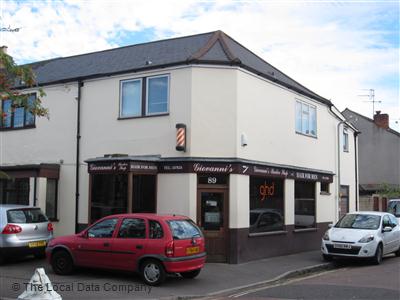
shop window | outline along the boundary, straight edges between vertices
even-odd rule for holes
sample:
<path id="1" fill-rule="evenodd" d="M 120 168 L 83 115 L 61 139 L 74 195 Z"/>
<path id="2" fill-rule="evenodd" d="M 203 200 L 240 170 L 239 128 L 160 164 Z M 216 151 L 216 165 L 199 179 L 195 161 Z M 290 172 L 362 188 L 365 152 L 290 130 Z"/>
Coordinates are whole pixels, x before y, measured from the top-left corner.
<path id="1" fill-rule="evenodd" d="M 107 219 L 96 224 L 88 230 L 88 237 L 91 238 L 111 238 L 115 229 L 118 220 L 117 218 L 113 218 L 111 219 Z"/>
<path id="2" fill-rule="evenodd" d="M 316 137 L 317 133 L 316 107 L 316 106 L 311 105 L 300 101 L 296 101 L 296 132 L 302 134 Z"/>
<path id="3" fill-rule="evenodd" d="M 56 179 L 47 179 L 46 192 L 46 216 L 51 220 L 57 220 L 57 202 L 58 196 L 57 198 L 58 188 L 58 180 Z"/>
<path id="4" fill-rule="evenodd" d="M 156 205 L 156 176 L 152 175 L 133 175 L 133 203 L 132 208 L 134 213 L 155 213 Z"/>
<path id="5" fill-rule="evenodd" d="M 284 203 L 283 184 L 283 180 L 279 179 L 271 179 L 256 177 L 250 177 L 250 233 L 279 231 L 284 229 Z"/>
<path id="6" fill-rule="evenodd" d="M 128 174 L 96 174 L 92 176 L 92 189 L 91 212 L 91 223 L 105 216 L 127 212 L 127 198 Z"/>
<path id="7" fill-rule="evenodd" d="M 296 181 L 295 184 L 295 229 L 314 228 L 316 225 L 316 215 L 315 186 L 315 182 L 306 182 Z"/>
<path id="8" fill-rule="evenodd" d="M 159 239 L 163 238 L 164 235 L 162 227 L 160 223 L 156 221 L 152 220 L 150 220 L 149 223 L 149 238 L 152 239 Z"/>
<path id="9" fill-rule="evenodd" d="M 326 182 L 321 182 L 320 187 L 321 185 L 321 194 L 330 194 L 330 183 Z"/>
<path id="10" fill-rule="evenodd" d="M 29 205 L 29 190 L 30 192 L 29 178 L 14 178 L 10 179 L 4 179 L 0 180 L 0 204 L 12 204 L 25 205 Z"/>
<path id="11" fill-rule="evenodd" d="M 1 129 L 12 129 L 29 128 L 34 127 L 35 123 L 35 117 L 30 111 L 30 110 L 24 107 L 14 107 L 11 99 L 7 99 L 2 101 L 2 107 L 1 111 L 2 111 L 0 126 Z M 36 94 L 30 94 L 28 100 L 28 105 L 29 107 L 33 106 L 34 102 L 36 98 Z"/>
<path id="12" fill-rule="evenodd" d="M 147 77 L 136 79 L 120 81 L 120 112 L 119 117 L 122 118 L 143 117 L 153 115 L 165 114 L 168 113 L 169 107 L 169 75 L 163 75 L 159 76 Z"/>
<path id="13" fill-rule="evenodd" d="M 146 236 L 146 227 L 145 222 L 143 219 L 133 218 L 125 218 L 122 223 L 118 234 L 118 238 L 135 238 L 144 239 Z"/>

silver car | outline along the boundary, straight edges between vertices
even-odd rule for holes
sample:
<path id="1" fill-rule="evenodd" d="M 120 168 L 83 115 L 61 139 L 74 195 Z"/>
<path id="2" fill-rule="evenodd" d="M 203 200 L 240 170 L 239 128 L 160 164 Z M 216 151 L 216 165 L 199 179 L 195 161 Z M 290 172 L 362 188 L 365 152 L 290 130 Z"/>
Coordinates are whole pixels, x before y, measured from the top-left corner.
<path id="1" fill-rule="evenodd" d="M 22 256 L 32 254 L 40 258 L 45 257 L 45 249 L 48 242 L 53 236 L 53 227 L 46 216 L 41 212 L 40 208 L 20 205 L 0 204 L 0 264 L 7 256 Z"/>

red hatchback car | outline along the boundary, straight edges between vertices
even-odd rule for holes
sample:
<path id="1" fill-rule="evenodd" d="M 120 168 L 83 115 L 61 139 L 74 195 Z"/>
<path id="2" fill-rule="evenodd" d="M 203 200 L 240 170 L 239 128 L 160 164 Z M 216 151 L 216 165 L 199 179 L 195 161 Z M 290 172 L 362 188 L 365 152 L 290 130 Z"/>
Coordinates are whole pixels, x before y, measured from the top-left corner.
<path id="1" fill-rule="evenodd" d="M 75 266 L 115 269 L 139 272 L 146 283 L 150 285 L 158 285 L 164 281 L 167 273 L 180 273 L 183 278 L 193 278 L 198 275 L 206 260 L 205 243 L 201 231 L 192 220 L 185 216 L 144 214 L 124 214 L 108 216 L 98 221 L 80 233 L 75 235 L 58 237 L 51 240 L 46 249 L 47 258 L 55 273 L 62 275 L 72 273 Z"/>

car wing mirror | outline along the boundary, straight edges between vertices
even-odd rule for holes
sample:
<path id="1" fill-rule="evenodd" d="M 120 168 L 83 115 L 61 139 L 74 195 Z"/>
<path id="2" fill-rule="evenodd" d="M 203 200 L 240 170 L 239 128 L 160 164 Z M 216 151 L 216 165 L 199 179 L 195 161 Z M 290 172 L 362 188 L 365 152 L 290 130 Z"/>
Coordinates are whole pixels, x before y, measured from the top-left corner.
<path id="1" fill-rule="evenodd" d="M 388 226 L 385 226 L 382 231 L 383 232 L 391 232 L 392 231 L 392 227 Z"/>

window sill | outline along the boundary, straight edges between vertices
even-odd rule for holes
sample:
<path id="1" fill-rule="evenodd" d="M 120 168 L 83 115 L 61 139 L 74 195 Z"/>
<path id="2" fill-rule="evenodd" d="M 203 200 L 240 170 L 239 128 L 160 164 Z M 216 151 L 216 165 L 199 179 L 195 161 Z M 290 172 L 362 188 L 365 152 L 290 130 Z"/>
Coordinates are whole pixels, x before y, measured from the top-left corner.
<path id="1" fill-rule="evenodd" d="M 127 117 L 118 117 L 118 120 L 125 120 L 138 119 L 149 118 L 154 117 L 167 116 L 170 114 L 168 113 L 164 113 L 162 114 L 157 114 L 141 116 Z"/>
<path id="2" fill-rule="evenodd" d="M 320 195 L 331 195 L 331 193 L 329 192 L 320 192 Z"/>
<path id="3" fill-rule="evenodd" d="M 312 138 L 317 139 L 317 135 L 306 134 L 299 132 L 296 131 L 296 134 Z"/>
<path id="4" fill-rule="evenodd" d="M 17 128 L 11 127 L 4 127 L 6 128 L 2 127 L 0 129 L 0 131 L 13 131 L 17 130 L 32 129 L 36 128 L 36 125 L 30 125 L 32 126 L 18 127 Z"/>
<path id="5" fill-rule="evenodd" d="M 315 232 L 319 230 L 316 228 L 306 228 L 304 229 L 294 229 L 293 232 L 295 233 L 310 232 Z"/>
<path id="6" fill-rule="evenodd" d="M 253 233 L 249 233 L 249 235 L 247 236 L 252 237 L 269 236 L 276 235 L 285 235 L 289 232 L 283 230 L 281 231 L 267 232 Z"/>

